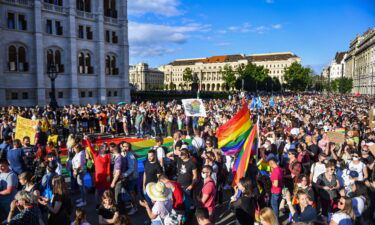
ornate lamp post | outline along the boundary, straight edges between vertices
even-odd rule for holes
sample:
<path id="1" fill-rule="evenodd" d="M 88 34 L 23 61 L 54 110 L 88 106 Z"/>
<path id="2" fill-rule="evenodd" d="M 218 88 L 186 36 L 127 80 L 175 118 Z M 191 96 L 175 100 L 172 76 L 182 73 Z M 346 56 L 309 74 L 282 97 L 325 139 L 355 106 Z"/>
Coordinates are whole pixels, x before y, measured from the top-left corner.
<path id="1" fill-rule="evenodd" d="M 59 107 L 58 106 L 55 94 L 55 79 L 57 78 L 58 74 L 57 70 L 56 72 L 56 67 L 54 63 L 52 63 L 48 66 L 47 73 L 47 74 L 51 81 L 51 89 L 50 102 L 50 106 L 53 110 L 57 110 L 55 109 Z"/>

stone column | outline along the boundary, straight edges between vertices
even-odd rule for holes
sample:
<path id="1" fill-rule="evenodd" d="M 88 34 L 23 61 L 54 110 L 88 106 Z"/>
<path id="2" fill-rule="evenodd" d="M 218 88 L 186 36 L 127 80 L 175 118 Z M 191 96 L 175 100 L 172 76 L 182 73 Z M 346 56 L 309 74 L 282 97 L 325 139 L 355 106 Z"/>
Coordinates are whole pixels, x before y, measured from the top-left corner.
<path id="1" fill-rule="evenodd" d="M 42 11 L 41 13 L 42 2 L 39 0 L 35 0 L 34 3 L 34 21 L 35 35 L 34 33 L 35 41 L 35 71 L 37 82 L 37 92 L 36 90 L 37 97 L 37 101 L 36 101 L 39 106 L 43 106 L 47 103 L 46 100 L 46 83 L 45 78 L 46 78 L 44 69 L 45 69 L 43 45 L 43 27 L 44 22 L 42 18 Z"/>
<path id="2" fill-rule="evenodd" d="M 68 41 L 68 51 L 67 51 L 69 55 L 68 59 L 67 68 L 68 72 L 71 76 L 71 82 L 70 86 L 71 94 L 71 104 L 80 104 L 80 101 L 78 91 L 79 86 L 78 83 L 78 75 L 77 62 L 78 58 L 77 49 L 77 40 L 76 17 L 76 2 L 75 0 L 71 0 L 67 2 L 69 4 L 67 9 L 68 11 L 68 36 L 69 34 Z"/>
<path id="3" fill-rule="evenodd" d="M 127 7 L 127 0 L 121 0 L 120 3 L 119 9 L 120 13 L 119 12 L 120 18 L 119 18 L 121 28 L 120 32 L 121 36 L 120 41 L 121 53 L 122 59 L 120 59 L 120 65 L 119 63 L 121 73 L 120 74 L 122 77 L 122 86 L 121 84 L 122 92 L 122 97 L 125 102 L 130 102 L 131 100 L 129 84 L 129 53 L 128 32 L 128 28 Z"/>
<path id="4" fill-rule="evenodd" d="M 2 72 L 7 68 L 3 66 L 7 64 L 8 58 L 7 53 L 6 55 L 7 50 L 6 50 L 8 46 L 5 45 L 5 42 L 4 44 L 1 38 L 0 39 L 0 48 L 3 49 L 3 50 L 0 57 L 0 106 L 4 106 L 8 103 L 6 102 L 5 77 L 5 73 Z M 2 27 L 1 25 L 0 27 L 0 37 L 2 37 L 3 36 Z"/>
<path id="5" fill-rule="evenodd" d="M 105 33 L 104 26 L 104 16 L 103 1 L 98 1 L 97 5 L 98 3 L 97 10 L 98 8 L 97 17 L 97 40 L 98 38 L 97 44 L 98 48 L 97 49 L 97 57 L 94 58 L 97 62 L 96 72 L 98 77 L 97 82 L 98 80 L 98 102 L 102 104 L 107 104 L 106 85 L 105 64 L 105 44 L 104 37 Z"/>

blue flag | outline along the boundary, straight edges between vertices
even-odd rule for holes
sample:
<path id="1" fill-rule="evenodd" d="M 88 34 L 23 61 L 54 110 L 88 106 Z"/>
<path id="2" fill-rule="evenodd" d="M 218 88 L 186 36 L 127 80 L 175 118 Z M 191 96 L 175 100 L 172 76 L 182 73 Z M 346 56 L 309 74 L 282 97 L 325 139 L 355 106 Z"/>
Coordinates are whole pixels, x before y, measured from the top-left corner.
<path id="1" fill-rule="evenodd" d="M 273 96 L 270 98 L 270 99 L 269 103 L 270 107 L 274 108 L 275 106 L 275 104 Z"/>

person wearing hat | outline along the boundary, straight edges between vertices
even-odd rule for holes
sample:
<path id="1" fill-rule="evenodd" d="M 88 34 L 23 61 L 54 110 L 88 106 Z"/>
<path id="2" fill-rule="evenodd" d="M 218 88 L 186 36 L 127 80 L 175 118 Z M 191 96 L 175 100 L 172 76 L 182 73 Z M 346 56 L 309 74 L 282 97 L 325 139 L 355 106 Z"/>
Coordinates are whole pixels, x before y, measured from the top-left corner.
<path id="1" fill-rule="evenodd" d="M 165 183 L 159 182 L 152 182 L 147 184 L 146 188 L 146 192 L 150 199 L 152 200 L 153 204 L 152 209 L 149 205 L 146 200 L 140 200 L 139 204 L 146 209 L 148 215 L 151 220 L 151 224 L 154 225 L 163 225 L 163 221 L 172 210 L 173 203 L 172 200 L 172 193 L 170 189 L 166 187 Z"/>

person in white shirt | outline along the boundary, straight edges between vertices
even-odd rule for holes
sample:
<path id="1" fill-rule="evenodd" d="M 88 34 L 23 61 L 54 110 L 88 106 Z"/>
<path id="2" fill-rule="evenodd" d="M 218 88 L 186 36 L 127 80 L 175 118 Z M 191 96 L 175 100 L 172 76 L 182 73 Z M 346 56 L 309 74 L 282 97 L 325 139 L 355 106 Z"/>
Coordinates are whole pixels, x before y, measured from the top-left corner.
<path id="1" fill-rule="evenodd" d="M 366 165 L 362 162 L 360 160 L 358 152 L 352 152 L 351 157 L 352 157 L 352 161 L 349 161 L 348 166 L 348 167 L 350 171 L 354 171 L 358 172 L 359 175 L 358 178 L 359 181 L 363 181 L 368 178 L 368 173 Z"/>
<path id="2" fill-rule="evenodd" d="M 166 151 L 164 147 L 162 146 L 164 141 L 162 137 L 159 136 L 155 138 L 156 144 L 156 146 L 154 146 L 154 150 L 156 151 L 157 155 L 157 159 L 164 172 L 165 172 L 166 166 Z"/>
<path id="3" fill-rule="evenodd" d="M 85 192 L 84 179 L 85 172 L 86 156 L 85 151 L 82 145 L 79 144 L 74 147 L 75 154 L 76 153 L 72 160 L 73 175 L 76 179 L 79 187 L 80 193 L 80 199 L 78 199 L 77 203 L 77 207 L 81 207 L 86 206 Z"/>
<path id="4" fill-rule="evenodd" d="M 318 176 L 325 172 L 326 172 L 326 167 L 325 163 L 326 157 L 327 157 L 325 153 L 320 153 L 319 156 L 319 161 L 314 163 L 311 167 L 310 179 L 310 183 L 316 183 L 317 181 Z"/>
<path id="5" fill-rule="evenodd" d="M 341 210 L 335 213 L 334 213 L 329 224 L 330 225 L 350 225 L 354 224 L 353 221 L 355 217 L 354 212 L 352 206 L 352 201 L 350 198 L 346 197 L 341 197 L 338 203 L 338 208 Z"/>
<path id="6" fill-rule="evenodd" d="M 203 138 L 201 136 L 201 131 L 197 130 L 196 131 L 195 129 L 194 134 L 195 135 L 192 140 L 192 145 L 195 152 L 199 154 L 199 152 L 200 150 L 205 148 L 205 142 Z"/>

